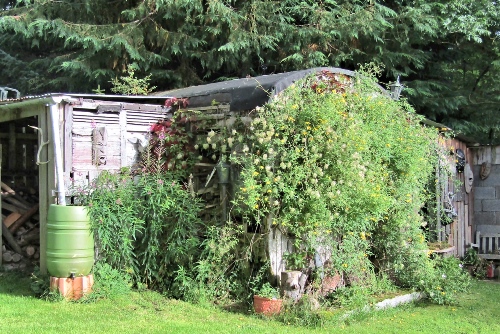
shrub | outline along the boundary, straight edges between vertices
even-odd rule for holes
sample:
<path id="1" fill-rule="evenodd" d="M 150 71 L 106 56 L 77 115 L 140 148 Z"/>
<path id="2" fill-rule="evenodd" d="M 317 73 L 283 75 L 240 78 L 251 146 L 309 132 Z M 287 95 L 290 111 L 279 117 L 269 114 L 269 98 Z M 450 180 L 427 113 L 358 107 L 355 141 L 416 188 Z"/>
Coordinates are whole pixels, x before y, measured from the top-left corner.
<path id="1" fill-rule="evenodd" d="M 434 302 L 440 304 L 451 304 L 455 302 L 457 294 L 468 291 L 471 283 L 471 278 L 468 272 L 464 269 L 462 264 L 457 258 L 451 257 L 443 258 L 439 257 L 431 261 L 432 266 L 426 267 L 427 271 L 420 278 L 418 285 L 419 289 L 424 292 L 429 299 Z"/>
<path id="2" fill-rule="evenodd" d="M 191 264 L 196 257 L 196 253 L 199 246 L 202 227 L 198 214 L 200 210 L 199 200 L 192 197 L 175 174 L 145 173 L 134 177 L 130 172 L 124 170 L 120 173 L 103 172 L 93 183 L 92 189 L 87 198 L 91 223 L 99 254 L 97 261 L 102 264 L 107 263 L 113 268 L 131 275 L 136 285 L 143 285 L 167 292 L 173 283 L 174 274 L 180 265 Z"/>
<path id="3" fill-rule="evenodd" d="M 83 303 L 95 302 L 101 299 L 109 298 L 112 299 L 130 293 L 132 284 L 131 278 L 128 274 L 113 268 L 109 264 L 97 262 L 93 268 L 94 280 L 94 285 L 92 286 L 92 290 L 89 294 L 85 294 L 78 302 Z"/>

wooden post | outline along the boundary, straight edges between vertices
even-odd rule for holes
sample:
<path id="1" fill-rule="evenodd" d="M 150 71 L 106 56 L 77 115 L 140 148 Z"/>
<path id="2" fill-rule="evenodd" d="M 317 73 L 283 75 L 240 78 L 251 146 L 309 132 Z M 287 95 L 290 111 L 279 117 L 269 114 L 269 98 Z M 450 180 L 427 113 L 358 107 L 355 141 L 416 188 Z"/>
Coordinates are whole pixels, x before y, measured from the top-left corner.
<path id="1" fill-rule="evenodd" d="M 46 274 L 47 272 L 46 260 L 47 242 L 47 216 L 49 204 L 54 202 L 53 201 L 54 196 L 50 193 L 50 189 L 55 189 L 54 164 L 52 159 L 50 159 L 49 163 L 39 165 L 39 208 L 40 230 L 40 272 Z M 39 114 L 38 121 L 38 127 L 43 129 L 47 136 L 47 140 L 52 140 L 52 133 L 48 125 L 47 108 L 46 108 Z M 49 154 L 53 152 L 52 145 L 47 145 L 46 148 L 41 151 L 40 158 L 41 161 L 48 161 Z"/>
<path id="2" fill-rule="evenodd" d="M 225 184 L 218 184 L 222 187 L 220 187 L 220 196 L 222 211 L 222 223 L 224 224 L 228 221 L 227 208 L 228 204 L 227 203 L 227 185 Z"/>
<path id="3" fill-rule="evenodd" d="M 13 123 L 9 123 L 9 144 L 8 151 L 9 155 L 8 164 L 8 168 L 11 172 L 16 170 L 16 135 L 15 124 Z"/>
<path id="4" fill-rule="evenodd" d="M 441 230 L 442 226 L 441 225 L 441 194 L 442 188 L 441 190 L 440 172 L 441 164 L 439 160 L 437 165 L 436 172 L 436 188 L 437 186 L 436 193 L 436 227 L 437 241 L 442 241 L 442 236 L 441 238 L 442 233 Z"/>

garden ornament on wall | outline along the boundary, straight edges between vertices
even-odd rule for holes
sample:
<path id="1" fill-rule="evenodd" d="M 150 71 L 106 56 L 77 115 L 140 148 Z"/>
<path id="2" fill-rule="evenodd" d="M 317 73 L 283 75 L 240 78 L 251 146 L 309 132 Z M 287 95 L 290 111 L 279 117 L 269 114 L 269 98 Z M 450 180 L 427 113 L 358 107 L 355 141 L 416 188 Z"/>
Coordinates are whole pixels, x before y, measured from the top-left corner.
<path id="1" fill-rule="evenodd" d="M 466 163 L 465 158 L 465 154 L 462 149 L 457 149 L 456 152 L 456 169 L 458 173 L 460 173 L 464 172 L 465 165 Z"/>
<path id="2" fill-rule="evenodd" d="M 491 170 L 491 163 L 489 162 L 483 162 L 481 165 L 480 172 L 480 176 L 481 180 L 485 180 L 489 175 Z"/>
<path id="3" fill-rule="evenodd" d="M 473 183 L 473 173 L 469 163 L 468 165 L 468 162 L 465 166 L 464 175 L 464 184 L 466 193 L 470 193 Z"/>

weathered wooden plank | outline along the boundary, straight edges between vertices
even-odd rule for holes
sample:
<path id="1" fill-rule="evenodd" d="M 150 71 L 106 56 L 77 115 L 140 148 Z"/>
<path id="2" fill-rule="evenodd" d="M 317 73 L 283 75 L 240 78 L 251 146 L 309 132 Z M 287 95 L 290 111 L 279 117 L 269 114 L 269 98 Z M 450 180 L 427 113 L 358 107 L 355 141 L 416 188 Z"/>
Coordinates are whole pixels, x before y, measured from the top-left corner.
<path id="1" fill-rule="evenodd" d="M 93 123 L 97 123 L 98 126 L 100 123 L 107 124 L 119 124 L 119 117 L 117 113 L 102 113 L 98 114 L 94 112 L 87 111 L 83 111 L 74 109 L 73 112 L 73 120 L 76 124 L 76 122 L 81 122 L 86 123 L 90 126 Z"/>
<path id="2" fill-rule="evenodd" d="M 492 151 L 491 155 L 492 160 L 491 163 L 496 165 L 500 164 L 500 146 L 496 145 L 498 146 L 492 147 Z"/>
<path id="3" fill-rule="evenodd" d="M 479 254 L 479 258 L 480 257 L 487 260 L 500 260 L 500 255 L 496 254 Z"/>
<path id="4" fill-rule="evenodd" d="M 92 157 L 92 142 L 85 140 L 80 140 L 82 139 L 77 140 L 75 139 L 73 143 L 73 159 L 81 159 L 82 157 L 78 156 L 84 152 L 88 152 L 88 153 L 90 160 Z M 113 156 L 120 156 L 120 147 L 121 143 L 115 140 L 116 141 L 108 141 L 108 155 Z M 87 159 L 87 156 L 82 158 Z"/>
<path id="5" fill-rule="evenodd" d="M 139 112 L 131 110 L 125 110 L 130 119 L 135 120 L 147 120 L 166 119 L 170 119 L 172 116 L 172 114 L 160 112 Z"/>
<path id="6" fill-rule="evenodd" d="M 459 239 L 458 245 L 456 249 L 457 254 L 460 258 L 464 256 L 465 242 L 465 206 L 463 202 L 461 202 L 459 206 L 459 235 Z"/>
<path id="7" fill-rule="evenodd" d="M 73 128 L 72 129 L 72 133 L 75 141 L 76 139 L 77 141 L 78 137 L 91 137 L 93 129 L 89 127 L 82 127 L 78 125 L 80 124 L 74 124 Z M 108 139 L 113 140 L 114 136 L 118 142 L 119 141 L 120 129 L 119 125 L 114 125 L 116 126 L 106 126 L 107 131 L 110 138 Z"/>
<path id="8" fill-rule="evenodd" d="M 474 242 L 473 237 L 473 233 L 472 228 L 473 227 L 469 226 L 468 225 L 467 230 L 469 241 L 470 242 L 466 245 L 468 246 L 473 244 Z"/>
<path id="9" fill-rule="evenodd" d="M 149 132 L 149 130 L 152 124 L 153 124 L 157 121 L 148 123 L 140 124 L 135 124 L 128 121 L 127 124 L 127 129 L 128 133 L 142 133 Z"/>
<path id="10" fill-rule="evenodd" d="M 1 112 L 0 115 L 0 122 L 7 122 L 17 120 L 23 118 L 27 118 L 35 116 L 37 116 L 43 106 L 39 105 L 41 106 L 35 106 L 32 108 L 20 108 L 18 109 L 14 112 Z"/>
<path id="11" fill-rule="evenodd" d="M 134 103 L 128 103 L 124 102 L 126 103 L 122 103 L 123 109 L 129 111 L 129 110 L 133 111 L 150 112 L 152 111 L 160 113 L 166 113 L 167 109 L 163 106 L 159 105 L 144 104 Z"/>
<path id="12" fill-rule="evenodd" d="M 469 222 L 469 205 L 464 205 L 464 231 L 465 239 L 464 244 L 465 242 L 464 249 L 464 253 L 468 245 L 470 245 L 472 242 L 471 234 L 471 230 Z"/>
<path id="13" fill-rule="evenodd" d="M 475 152 L 473 160 L 474 165 L 480 165 L 484 162 L 492 162 L 492 148 L 489 146 L 485 147 L 481 147 L 474 150 Z"/>

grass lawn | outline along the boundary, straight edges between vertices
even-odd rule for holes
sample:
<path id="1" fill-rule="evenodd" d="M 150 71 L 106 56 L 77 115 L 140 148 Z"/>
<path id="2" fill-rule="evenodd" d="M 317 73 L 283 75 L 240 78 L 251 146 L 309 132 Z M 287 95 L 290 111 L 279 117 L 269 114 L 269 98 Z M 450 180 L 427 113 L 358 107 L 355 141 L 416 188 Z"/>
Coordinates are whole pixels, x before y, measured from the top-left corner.
<path id="1" fill-rule="evenodd" d="M 459 305 L 449 306 L 440 306 L 428 304 L 424 302 L 388 310 L 352 316 L 341 322 L 332 320 L 339 317 L 332 315 L 323 328 L 312 329 L 288 326 L 273 320 L 260 318 L 253 315 L 233 313 L 210 307 L 202 307 L 175 300 L 169 300 L 154 292 L 132 293 L 128 296 L 113 300 L 104 300 L 90 304 L 44 301 L 33 297 L 29 288 L 30 278 L 0 272 L 0 332 L 5 333 L 179 333 L 291 333 L 371 333 L 500 333 L 500 283 L 481 281 L 474 283 L 470 293 L 461 297 Z"/>

